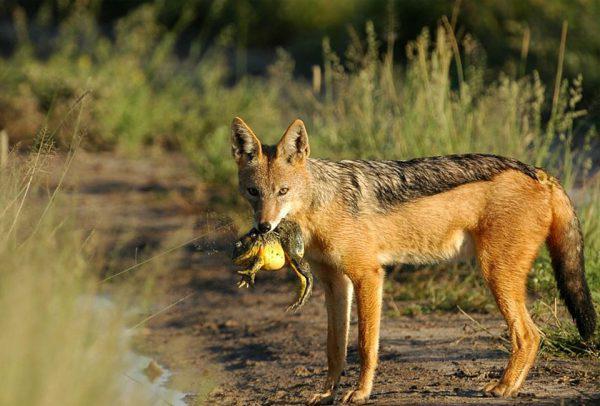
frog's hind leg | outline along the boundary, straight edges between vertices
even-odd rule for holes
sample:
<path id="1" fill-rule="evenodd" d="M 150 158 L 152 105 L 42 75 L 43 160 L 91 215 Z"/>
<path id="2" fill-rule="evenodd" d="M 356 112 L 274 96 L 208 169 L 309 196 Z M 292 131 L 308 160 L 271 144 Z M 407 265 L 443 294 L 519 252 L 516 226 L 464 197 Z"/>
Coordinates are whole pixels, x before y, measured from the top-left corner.
<path id="1" fill-rule="evenodd" d="M 300 288 L 296 302 L 289 306 L 287 311 L 291 311 L 296 310 L 305 304 L 312 292 L 313 280 L 309 264 L 303 259 L 304 251 L 304 243 L 301 230 L 298 224 L 294 222 L 283 220 L 278 227 L 278 233 L 281 245 L 286 255 L 286 259 L 289 264 L 300 280 Z"/>
<path id="2" fill-rule="evenodd" d="M 301 258 L 290 258 L 290 266 L 299 278 L 300 282 L 300 288 L 298 292 L 297 300 L 286 309 L 286 311 L 295 311 L 304 305 L 311 295 L 313 286 L 313 277 L 307 262 Z"/>

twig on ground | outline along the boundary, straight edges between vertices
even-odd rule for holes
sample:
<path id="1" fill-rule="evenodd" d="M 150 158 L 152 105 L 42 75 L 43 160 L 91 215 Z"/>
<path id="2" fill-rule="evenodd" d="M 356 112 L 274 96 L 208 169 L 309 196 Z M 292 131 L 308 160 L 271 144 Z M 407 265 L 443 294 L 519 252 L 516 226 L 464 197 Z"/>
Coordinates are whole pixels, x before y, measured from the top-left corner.
<path id="1" fill-rule="evenodd" d="M 553 319 L 555 320 L 555 323 L 556 327 L 561 328 L 561 323 L 558 317 L 558 313 L 557 300 L 555 296 L 554 301 L 554 305 L 553 307 L 548 304 L 542 300 L 539 300 L 541 304 L 549 309 Z"/>
<path id="2" fill-rule="evenodd" d="M 397 316 L 401 316 L 402 314 L 395 301 L 392 295 L 386 295 L 388 298 L 390 304 L 393 309 L 396 313 Z"/>
<path id="3" fill-rule="evenodd" d="M 226 228 L 232 225 L 228 223 L 223 225 L 219 226 L 208 232 L 202 234 L 186 241 L 180 244 L 170 248 L 155 255 L 150 257 L 143 261 L 135 264 L 123 270 L 109 276 L 101 280 L 100 283 L 103 283 L 116 277 L 126 273 L 147 263 L 155 259 L 163 256 L 187 245 L 195 241 L 205 237 L 209 234 Z"/>
<path id="4" fill-rule="evenodd" d="M 492 337 L 498 339 L 504 343 L 504 344 L 508 344 L 508 346 L 504 345 L 503 346 L 506 350 L 510 351 L 510 341 L 504 337 L 500 335 L 492 333 L 489 329 L 484 326 L 467 313 L 459 306 L 457 305 L 458 310 L 477 326 L 481 331 L 483 331 Z"/>
<path id="5" fill-rule="evenodd" d="M 153 318 L 167 311 L 178 304 L 182 302 L 193 295 L 196 292 L 193 292 L 167 306 L 155 313 L 145 318 L 133 326 L 128 329 L 129 330 L 133 330 L 142 325 Z"/>

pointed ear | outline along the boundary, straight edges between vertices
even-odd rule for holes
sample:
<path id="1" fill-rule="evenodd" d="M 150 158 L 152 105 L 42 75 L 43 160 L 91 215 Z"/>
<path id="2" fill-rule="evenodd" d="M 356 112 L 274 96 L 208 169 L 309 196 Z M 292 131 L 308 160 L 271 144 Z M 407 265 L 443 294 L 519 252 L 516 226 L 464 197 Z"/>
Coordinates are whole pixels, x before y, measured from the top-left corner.
<path id="1" fill-rule="evenodd" d="M 307 132 L 304 124 L 302 120 L 296 119 L 288 128 L 277 145 L 277 157 L 281 157 L 291 163 L 302 161 L 309 157 L 310 151 Z"/>
<path id="2" fill-rule="evenodd" d="M 238 165 L 241 165 L 259 159 L 262 154 L 262 148 L 259 140 L 247 124 L 241 119 L 241 118 L 237 117 L 233 120 L 231 127 L 231 146 L 232 154 Z"/>

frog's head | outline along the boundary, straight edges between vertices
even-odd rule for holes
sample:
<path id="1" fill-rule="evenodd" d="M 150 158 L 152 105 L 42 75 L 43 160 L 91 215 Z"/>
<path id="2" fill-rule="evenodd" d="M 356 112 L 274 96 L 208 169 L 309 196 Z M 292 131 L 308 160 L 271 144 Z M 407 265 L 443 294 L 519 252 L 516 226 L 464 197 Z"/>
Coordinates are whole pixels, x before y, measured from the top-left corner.
<path id="1" fill-rule="evenodd" d="M 252 229 L 248 233 L 244 235 L 234 244 L 232 256 L 233 263 L 236 265 L 244 265 L 246 261 L 253 259 L 257 256 L 262 243 L 260 235 L 256 229 Z"/>

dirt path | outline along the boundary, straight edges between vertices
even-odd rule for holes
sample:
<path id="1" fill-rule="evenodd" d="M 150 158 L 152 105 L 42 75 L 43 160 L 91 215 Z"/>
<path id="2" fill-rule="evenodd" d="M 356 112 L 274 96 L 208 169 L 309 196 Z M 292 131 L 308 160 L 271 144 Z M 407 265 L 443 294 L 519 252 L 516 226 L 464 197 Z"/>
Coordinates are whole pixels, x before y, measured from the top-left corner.
<path id="1" fill-rule="evenodd" d="M 140 348 L 157 358 L 174 372 L 173 386 L 198 394 L 189 398 L 191 404 L 209 391 L 210 403 L 241 405 L 302 403 L 321 386 L 326 372 L 325 343 L 326 321 L 322 292 L 318 287 L 308 304 L 297 314 L 286 314 L 284 310 L 294 297 L 295 282 L 289 273 L 259 274 L 255 290 L 240 290 L 234 285 L 237 279 L 228 261 L 228 246 L 236 233 L 230 226 L 161 258 L 156 284 L 160 293 L 153 297 L 153 308 L 158 310 L 191 294 L 188 298 L 150 321 L 141 331 Z M 372 397 L 373 404 L 514 404 L 600 403 L 600 362 L 589 358 L 563 358 L 541 357 L 532 371 L 519 397 L 509 401 L 483 397 L 479 389 L 492 379 L 499 377 L 507 358 L 498 340 L 480 329 L 462 315 L 443 314 L 412 317 L 384 317 L 381 336 L 380 363 Z M 113 271 L 131 264 L 136 254 L 143 250 L 141 260 L 196 235 L 200 235 L 222 224 L 203 208 L 206 192 L 199 187 L 184 160 L 177 156 L 151 156 L 131 160 L 104 154 L 83 154 L 76 159 L 65 186 L 76 196 L 81 219 L 103 237 L 101 247 L 107 259 L 105 267 Z M 340 391 L 346 391 L 357 378 L 356 323 L 353 319 L 348 368 Z M 475 315 L 479 322 L 497 336 L 505 326 L 497 315 Z M 138 278 L 157 267 L 136 269 Z"/>

